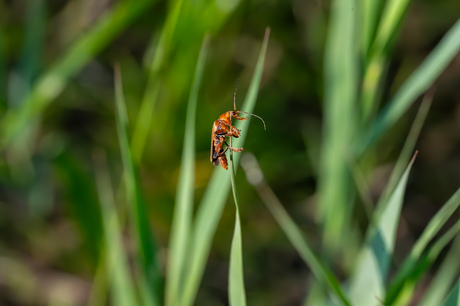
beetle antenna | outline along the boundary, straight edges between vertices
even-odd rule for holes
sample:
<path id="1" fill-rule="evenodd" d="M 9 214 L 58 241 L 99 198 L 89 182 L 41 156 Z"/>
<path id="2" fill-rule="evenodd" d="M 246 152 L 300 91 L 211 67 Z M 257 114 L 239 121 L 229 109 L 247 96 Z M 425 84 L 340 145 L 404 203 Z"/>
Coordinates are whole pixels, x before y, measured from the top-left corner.
<path id="1" fill-rule="evenodd" d="M 242 111 L 237 111 L 237 113 L 243 113 L 259 118 L 263 123 L 265 131 L 266 129 L 266 125 L 263 119 L 260 117 L 254 114 Z"/>
<path id="2" fill-rule="evenodd" d="M 234 109 L 236 112 L 236 94 L 238 86 L 239 81 L 239 77 L 236 82 L 234 94 Z"/>

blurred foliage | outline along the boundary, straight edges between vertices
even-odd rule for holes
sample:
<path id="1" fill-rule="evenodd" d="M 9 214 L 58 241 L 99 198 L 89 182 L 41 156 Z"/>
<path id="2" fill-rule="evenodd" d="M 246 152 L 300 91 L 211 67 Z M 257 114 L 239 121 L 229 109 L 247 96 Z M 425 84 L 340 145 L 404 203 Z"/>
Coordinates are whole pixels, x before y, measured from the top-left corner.
<path id="1" fill-rule="evenodd" d="M 335 41 L 327 41 L 331 7 L 330 1 L 297 0 L 289 1 L 152 1 L 95 1 L 81 0 L 59 1 L 0 1 L 0 304 L 13 305 L 103 303 L 108 286 L 104 277 L 106 252 L 126 249 L 127 259 L 113 255 L 113 260 L 128 261 L 139 280 L 136 247 L 140 235 L 132 226 L 132 206 L 124 205 L 141 193 L 145 211 L 140 214 L 154 237 L 151 248 L 158 251 L 155 260 L 164 278 L 183 143 L 188 99 L 203 36 L 210 34 L 207 58 L 198 95 L 196 119 L 194 204 L 201 201 L 214 167 L 209 161 L 211 126 L 219 115 L 231 109 L 235 81 L 240 78 L 236 104 L 239 109 L 250 86 L 266 27 L 272 28 L 254 113 L 264 118 L 268 129 L 252 128 L 247 130 L 245 148 L 256 156 L 266 180 L 317 254 L 324 254 L 325 262 L 340 282 L 346 279 L 371 221 L 358 194 L 350 192 L 351 203 L 337 203 L 349 216 L 334 232 L 351 232 L 352 240 L 330 242 L 323 232 L 325 222 L 335 224 L 335 219 L 323 222 L 324 207 L 318 207 L 318 186 L 328 165 L 320 164 L 325 124 L 329 120 L 326 100 L 333 94 L 325 82 L 325 47 L 334 46 L 339 65 L 356 48 L 364 48 L 371 59 L 354 58 L 358 75 L 368 75 L 361 69 L 374 60 L 381 65 L 376 96 L 363 94 L 362 101 L 379 100 L 363 110 L 363 122 L 373 122 L 407 78 L 422 62 L 459 18 L 460 2 L 453 0 L 428 1 L 420 0 L 408 1 L 401 21 L 394 24 L 396 35 L 377 50 L 371 50 L 369 41 L 363 40 L 344 46 Z M 389 275 L 397 275 L 400 266 L 432 217 L 458 188 L 460 180 L 460 58 L 458 54 L 435 82 L 436 89 L 432 105 L 415 147 L 420 151 L 408 178 Z M 240 204 L 245 285 L 248 305 L 299 305 L 308 296 L 321 295 L 323 288 L 312 279 L 310 270 L 284 235 L 241 170 L 236 176 Z M 383 192 L 403 146 L 418 107 L 416 102 L 359 162 L 372 206 Z M 225 204 L 197 297 L 197 305 L 227 304 L 227 281 L 230 246 L 234 223 L 234 206 Z M 444 259 L 454 262 L 451 253 L 442 250 L 453 237 L 449 238 L 434 256 L 427 274 L 415 289 L 413 303 L 417 302 L 432 279 L 447 294 L 458 274 L 458 268 L 447 285 L 432 275 L 446 269 Z M 117 124 L 121 112 L 115 105 L 114 65 L 120 66 L 126 113 L 125 129 L 131 152 L 126 142 L 121 152 Z M 101 216 L 101 208 L 111 213 L 115 206 L 120 225 Z M 369 22 L 364 35 L 373 36 L 378 18 L 354 23 Z M 110 228 L 119 230 L 111 243 L 104 234 Z M 150 298 L 143 287 L 138 294 L 144 302 Z M 375 16 L 380 16 L 386 1 L 381 0 Z M 337 162 L 342 166 L 353 162 L 344 157 Z M 447 225 L 456 224 L 457 211 Z M 338 127 L 347 127 L 347 121 L 336 122 Z M 128 151 L 133 165 L 126 165 Z M 380 63 L 380 54 L 385 54 L 385 64 Z M 101 153 L 108 161 L 93 157 Z M 355 184 L 346 173 L 347 184 Z M 452 250 L 459 250 L 457 238 Z M 447 227 L 437 235 L 448 234 Z M 354 124 L 357 119 L 345 118 Z M 134 145 L 137 136 L 141 145 Z"/>

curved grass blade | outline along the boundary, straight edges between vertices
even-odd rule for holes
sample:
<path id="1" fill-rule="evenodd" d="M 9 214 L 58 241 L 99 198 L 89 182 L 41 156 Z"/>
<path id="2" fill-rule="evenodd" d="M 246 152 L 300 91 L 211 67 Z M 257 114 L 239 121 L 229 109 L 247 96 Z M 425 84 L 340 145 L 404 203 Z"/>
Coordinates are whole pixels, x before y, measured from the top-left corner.
<path id="1" fill-rule="evenodd" d="M 135 296 L 134 282 L 129 272 L 127 257 L 124 251 L 121 234 L 123 233 L 119 222 L 119 218 L 114 204 L 113 191 L 105 164 L 105 156 L 101 155 L 95 155 L 96 172 L 95 170 L 97 188 L 100 201 L 104 232 L 104 240 L 106 259 L 105 261 L 107 265 L 106 270 L 109 275 L 109 279 L 111 284 L 111 293 L 113 297 L 113 303 L 120 306 L 127 305 L 137 305 L 138 302 Z"/>
<path id="2" fill-rule="evenodd" d="M 458 231 L 460 228 L 460 221 L 442 236 L 444 237 L 439 239 L 430 250 L 428 258 L 422 258 L 423 253 L 431 240 L 435 237 L 460 205 L 460 189 L 452 196 L 430 221 L 422 234 L 413 247 L 411 253 L 397 273 L 389 288 L 385 303 L 389 305 L 393 304 L 397 300 L 405 300 L 413 294 L 414 284 L 419 277 L 413 277 L 414 274 L 420 274 L 422 262 L 425 270 L 431 266 L 439 253 Z M 405 304 L 401 302 L 399 304 Z"/>
<path id="3" fill-rule="evenodd" d="M 128 208 L 134 229 L 135 239 L 137 245 L 138 255 L 137 259 L 140 265 L 138 268 L 140 277 L 140 286 L 144 304 L 147 305 L 159 305 L 162 294 L 162 281 L 158 263 L 156 258 L 157 250 L 156 246 L 150 231 L 145 205 L 137 178 L 136 172 L 130 151 L 127 133 L 128 120 L 122 86 L 121 72 L 118 66 L 115 67 L 115 75 L 116 115 L 116 120 L 118 136 L 122 158 L 125 188 L 126 188 L 127 202 Z"/>
<path id="4" fill-rule="evenodd" d="M 430 87 L 435 80 L 458 53 L 460 49 L 460 20 L 460 18 L 448 32 L 423 62 L 410 76 L 403 84 L 389 103 L 377 118 L 377 119 L 355 148 L 355 154 L 360 155 L 371 145 L 385 133 L 404 113 L 415 100 L 419 96 Z"/>
<path id="5" fill-rule="evenodd" d="M 146 12 L 148 7 L 155 2 L 151 0 L 143 0 L 139 1 L 123 1 L 110 12 L 106 15 L 89 31 L 76 41 L 74 45 L 42 76 L 38 80 L 25 100 L 18 109 L 12 110 L 7 113 L 0 124 L 0 146 L 6 146 L 37 116 L 61 93 L 69 79 L 81 69 L 119 33 L 141 14 Z"/>
<path id="6" fill-rule="evenodd" d="M 203 274 L 211 243 L 227 197 L 230 186 L 229 178 L 225 170 L 220 167 L 216 167 L 197 212 L 196 218 L 192 231 L 191 244 L 195 247 L 191 250 L 189 262 L 189 268 L 185 276 L 184 289 L 180 304 L 185 306 L 192 305 L 194 300 Z M 243 105 L 242 110 L 246 112 L 253 112 L 259 88 L 263 70 L 266 51 L 270 32 L 269 28 L 267 28 L 262 46 L 251 83 Z M 235 145 L 242 147 L 245 139 L 249 119 L 243 124 L 236 124 L 236 127 L 241 130 L 241 135 Z M 236 155 L 234 159 L 234 166 L 238 165 L 239 155 Z"/>
<path id="7" fill-rule="evenodd" d="M 242 255 L 242 238 L 239 209 L 237 189 L 236 188 L 233 161 L 233 153 L 230 149 L 229 171 L 230 170 L 231 181 L 233 197 L 235 205 L 235 223 L 233 236 L 231 246 L 229 273 L 229 304 L 232 306 L 246 306 L 246 297 L 244 285 L 243 260 Z M 230 137 L 230 146 L 232 147 L 232 137 Z"/>
<path id="8" fill-rule="evenodd" d="M 344 305 L 351 305 L 344 293 L 338 281 L 333 274 L 315 255 L 302 233 L 302 232 L 289 215 L 272 190 L 265 180 L 262 172 L 254 156 L 249 153 L 245 153 L 242 160 L 242 166 L 246 173 L 247 180 L 254 186 L 260 197 L 280 226 L 286 236 L 307 265 L 311 270 L 313 274 L 323 288 L 327 288 L 330 294 L 334 294 L 336 299 Z"/>
<path id="9" fill-rule="evenodd" d="M 207 54 L 210 37 L 206 35 L 203 41 L 197 64 L 193 83 L 188 103 L 181 168 L 179 176 L 178 187 L 176 198 L 176 204 L 172 224 L 166 284 L 166 305 L 176 305 L 181 281 L 184 271 L 186 261 L 187 249 L 191 227 L 192 217 L 195 170 L 194 166 L 195 154 L 195 118 L 198 93 L 202 78 Z"/>
<path id="10" fill-rule="evenodd" d="M 405 190 L 410 170 L 416 157 L 416 153 L 412 159 L 394 191 L 388 201 L 381 215 L 379 215 L 376 223 L 368 229 L 367 242 L 363 247 L 357 259 L 357 265 L 351 277 L 350 292 L 350 297 L 353 305 L 378 305 L 385 297 L 384 287 L 395 242 L 396 231 L 400 215 Z"/>

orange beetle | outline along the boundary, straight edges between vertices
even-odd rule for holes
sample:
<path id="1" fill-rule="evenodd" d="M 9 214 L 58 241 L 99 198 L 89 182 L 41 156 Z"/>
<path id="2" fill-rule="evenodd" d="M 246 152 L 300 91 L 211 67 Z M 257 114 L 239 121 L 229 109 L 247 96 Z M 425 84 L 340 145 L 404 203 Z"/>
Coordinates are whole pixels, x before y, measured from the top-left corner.
<path id="1" fill-rule="evenodd" d="M 236 111 L 236 94 L 238 83 L 237 81 L 234 93 L 234 110 L 226 112 L 219 117 L 219 119 L 214 122 L 212 130 L 211 149 L 210 159 L 212 163 L 216 166 L 221 165 L 226 171 L 228 168 L 228 162 L 225 154 L 228 149 L 234 152 L 240 152 L 244 150 L 244 148 L 234 148 L 228 145 L 226 141 L 226 137 L 233 137 L 238 138 L 240 135 L 240 130 L 236 129 L 232 124 L 232 118 L 242 121 L 247 120 L 248 116 L 244 118 L 239 116 L 239 113 L 244 113 L 258 118 L 262 121 L 264 125 L 264 129 L 266 129 L 265 123 L 263 119 L 256 115 L 249 113 L 241 111 Z M 225 150 L 223 147 L 224 143 L 226 146 Z"/>

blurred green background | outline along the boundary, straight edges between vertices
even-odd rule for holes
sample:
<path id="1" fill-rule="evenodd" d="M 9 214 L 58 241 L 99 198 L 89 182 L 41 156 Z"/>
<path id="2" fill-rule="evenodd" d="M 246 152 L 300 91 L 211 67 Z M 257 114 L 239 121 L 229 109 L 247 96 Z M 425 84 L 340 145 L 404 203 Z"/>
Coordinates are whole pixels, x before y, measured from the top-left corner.
<path id="1" fill-rule="evenodd" d="M 331 2 L 318 0 L 270 1 L 251 0 L 181 1 L 121 1 L 57 0 L 3 1 L 0 7 L 0 305 L 86 305 L 94 291 L 96 271 L 101 264 L 102 228 L 101 213 L 96 184 L 94 155 L 103 152 L 116 200 L 124 197 L 122 158 L 117 133 L 114 82 L 114 65 L 119 64 L 122 75 L 133 155 L 149 226 L 156 241 L 160 268 L 164 277 L 184 137 L 187 103 L 201 44 L 207 32 L 211 37 L 198 98 L 196 121 L 196 170 L 194 203 L 199 203 L 214 169 L 209 156 L 212 123 L 224 112 L 232 109 L 234 85 L 239 77 L 236 107 L 241 107 L 254 71 L 266 27 L 271 29 L 262 78 L 254 113 L 265 119 L 267 130 L 257 120 L 253 120 L 243 147 L 256 156 L 266 180 L 318 254 L 325 250 L 327 261 L 340 282 L 348 277 L 350 263 L 369 223 L 363 199 L 355 195 L 349 212 L 358 232 L 355 245 L 342 244 L 335 254 L 324 245 L 321 217 L 318 206 L 318 183 L 322 174 L 320 164 L 327 86 L 324 75 L 325 50 Z M 396 267 L 406 256 L 432 216 L 458 188 L 460 180 L 460 58 L 458 54 L 436 81 L 434 99 L 416 146 L 419 152 L 410 176 L 398 228 L 393 262 Z M 311 273 L 284 235 L 240 168 L 236 178 L 240 200 L 246 294 L 250 305 L 300 305 L 312 287 Z M 380 109 L 433 49 L 460 16 L 460 2 L 456 0 L 413 0 L 408 7 L 389 55 L 381 88 Z M 226 305 L 229 252 L 234 222 L 234 207 L 229 199 L 218 226 L 195 305 Z M 376 202 L 388 180 L 419 106 L 420 97 L 387 134 L 375 144 L 362 167 L 371 202 Z M 126 209 L 120 207 L 124 242 L 128 255 L 135 253 L 132 233 L 126 225 Z M 413 297 L 415 301 L 440 265 L 433 264 Z M 336 257 L 347 252 L 344 262 Z"/>

